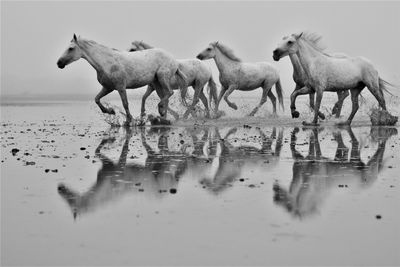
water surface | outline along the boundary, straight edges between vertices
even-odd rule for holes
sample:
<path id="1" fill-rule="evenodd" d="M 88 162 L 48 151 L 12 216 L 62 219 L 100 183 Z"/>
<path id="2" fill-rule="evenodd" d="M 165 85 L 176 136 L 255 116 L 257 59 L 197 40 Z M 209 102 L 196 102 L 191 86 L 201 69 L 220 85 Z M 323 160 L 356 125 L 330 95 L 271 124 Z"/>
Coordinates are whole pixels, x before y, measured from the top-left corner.
<path id="1" fill-rule="evenodd" d="M 320 128 L 302 128 L 299 121 L 288 123 L 290 117 L 270 118 L 260 117 L 248 119 L 222 118 L 223 123 L 200 120 L 196 123 L 183 122 L 169 128 L 134 128 L 128 129 L 111 127 L 101 119 L 94 104 L 86 102 L 65 102 L 3 105 L 1 109 L 1 265 L 271 265 L 399 265 L 400 232 L 399 199 L 399 128 L 375 128 L 359 122 L 355 127 L 339 129 L 329 124 Z"/>

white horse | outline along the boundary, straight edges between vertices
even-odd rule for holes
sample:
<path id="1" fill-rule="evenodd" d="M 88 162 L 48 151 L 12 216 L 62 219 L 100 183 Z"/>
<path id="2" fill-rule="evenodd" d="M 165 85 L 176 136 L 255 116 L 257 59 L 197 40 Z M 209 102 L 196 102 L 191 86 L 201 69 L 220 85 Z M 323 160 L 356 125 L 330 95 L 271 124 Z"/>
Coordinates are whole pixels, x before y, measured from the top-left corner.
<path id="1" fill-rule="evenodd" d="M 210 107 L 213 97 L 215 102 L 217 99 L 217 88 L 212 76 L 212 73 L 209 67 L 201 61 L 197 59 L 184 59 L 182 60 L 177 60 L 180 64 L 181 71 L 185 74 L 186 80 L 186 86 L 181 89 L 181 94 L 182 100 L 186 103 L 185 99 L 187 91 L 187 87 L 190 86 L 194 89 L 195 92 L 192 104 L 185 113 L 183 117 L 186 118 L 190 112 L 194 110 L 194 107 L 197 103 L 200 98 L 206 110 L 206 116 L 210 117 L 209 105 L 206 97 L 203 91 L 204 86 L 208 83 L 208 87 L 210 94 Z M 153 49 L 153 47 L 142 41 L 134 41 L 128 49 L 128 51 L 132 52 L 145 50 L 149 49 Z M 142 99 L 142 116 L 144 116 L 146 98 L 147 99 L 155 89 L 153 85 L 149 85 Z M 175 90 L 180 89 L 180 85 L 176 78 L 171 80 L 171 88 Z"/>
<path id="2" fill-rule="evenodd" d="M 296 84 L 295 88 L 290 97 L 291 99 L 291 105 L 290 105 L 292 117 L 294 118 L 298 118 L 300 114 L 296 109 L 295 103 L 300 89 L 306 86 L 307 82 L 307 76 L 303 68 L 300 63 L 299 59 L 297 54 L 289 54 L 290 59 L 293 66 L 293 79 Z M 349 94 L 348 90 L 344 90 L 342 91 L 337 91 L 338 99 L 334 106 L 332 110 L 332 114 L 335 114 L 338 119 L 340 116 L 344 100 Z M 310 107 L 313 111 L 315 106 L 314 103 L 315 93 L 313 92 L 309 94 L 309 100 Z M 321 119 L 325 119 L 325 115 L 321 112 L 319 112 L 318 115 Z M 331 56 L 344 57 L 345 55 L 336 53 Z"/>
<path id="3" fill-rule="evenodd" d="M 386 110 L 386 105 L 383 93 L 383 90 L 387 90 L 388 83 L 379 77 L 377 70 L 374 67 L 367 59 L 360 57 L 333 57 L 323 52 L 324 49 L 320 43 L 321 36 L 309 33 L 301 33 L 299 34 L 293 34 L 289 37 L 284 39 L 273 52 L 273 58 L 277 61 L 281 58 L 290 54 L 297 54 L 300 62 L 307 76 L 307 86 L 299 90 L 297 94 L 308 94 L 314 92 L 316 93 L 316 102 L 314 112 L 314 118 L 311 123 L 303 122 L 304 125 L 318 125 L 318 114 L 324 91 L 333 91 L 346 90 L 350 89 L 352 101 L 352 111 L 347 121 L 340 123 L 342 125 L 350 125 L 359 107 L 358 100 L 358 96 L 365 86 L 367 87 L 377 100 L 381 108 Z"/>
<path id="4" fill-rule="evenodd" d="M 220 73 L 220 81 L 222 88 L 218 98 L 216 110 L 221 102 L 222 96 L 230 107 L 236 110 L 238 106 L 234 103 L 229 101 L 228 97 L 234 90 L 249 91 L 262 87 L 263 93 L 259 105 L 255 107 L 249 115 L 253 116 L 266 101 L 268 95 L 273 103 L 273 111 L 276 115 L 276 99 L 271 90 L 274 83 L 279 101 L 283 109 L 283 100 L 282 91 L 279 74 L 276 68 L 269 63 L 265 62 L 251 63 L 243 63 L 239 58 L 234 55 L 232 50 L 228 48 L 224 45 L 218 42 L 209 43 L 209 46 L 196 57 L 202 60 L 214 58 L 216 64 Z"/>
<path id="5" fill-rule="evenodd" d="M 74 34 L 73 38 L 67 49 L 57 61 L 58 67 L 62 69 L 67 65 L 81 58 L 86 59 L 97 72 L 97 78 L 99 82 L 103 87 L 95 99 L 95 101 L 103 113 L 115 114 L 114 110 L 105 107 L 101 104 L 100 99 L 115 90 L 119 92 L 127 117 L 126 125 L 130 123 L 132 119 L 130 112 L 126 93 L 126 89 L 135 89 L 150 84 L 154 83 L 159 85 L 161 102 L 158 105 L 160 116 L 166 117 L 169 97 L 173 94 L 170 84 L 170 80 L 176 75 L 182 80 L 182 84 L 185 84 L 185 77 L 179 68 L 179 63 L 168 53 L 160 49 L 153 49 L 139 54 L 116 50 L 99 44 L 93 41 L 78 37 Z"/>

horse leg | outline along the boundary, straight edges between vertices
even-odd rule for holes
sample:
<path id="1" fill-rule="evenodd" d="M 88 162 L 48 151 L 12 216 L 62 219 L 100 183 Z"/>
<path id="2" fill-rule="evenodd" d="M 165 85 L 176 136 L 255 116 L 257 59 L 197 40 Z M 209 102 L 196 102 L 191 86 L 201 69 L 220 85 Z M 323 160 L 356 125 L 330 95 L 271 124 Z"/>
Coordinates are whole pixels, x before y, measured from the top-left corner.
<path id="1" fill-rule="evenodd" d="M 371 83 L 366 85 L 369 90 L 374 96 L 377 100 L 380 106 L 383 110 L 386 110 L 386 105 L 384 97 L 382 90 L 379 86 L 379 84 L 378 80 L 376 81 L 369 82 Z"/>
<path id="2" fill-rule="evenodd" d="M 352 109 L 351 113 L 347 121 L 338 123 L 337 125 L 350 125 L 359 107 L 358 98 L 358 97 L 362 90 L 364 86 L 363 84 L 362 86 L 355 88 L 351 89 L 350 91 L 351 91 Z"/>
<path id="3" fill-rule="evenodd" d="M 314 92 L 312 93 L 310 93 L 309 96 L 309 100 L 310 108 L 314 111 L 315 106 L 314 102 L 315 94 Z M 325 115 L 321 112 L 319 110 L 318 115 L 323 121 L 325 119 Z"/>
<path id="4" fill-rule="evenodd" d="M 192 103 L 188 108 L 184 114 L 183 117 L 185 120 L 188 116 L 189 112 L 195 111 L 194 110 L 194 108 L 198 101 L 199 101 L 200 93 L 204 92 L 203 91 L 203 87 L 201 86 L 195 85 L 194 87 L 194 91 L 195 91 Z M 208 104 L 206 102 L 206 108 L 208 108 Z"/>
<path id="5" fill-rule="evenodd" d="M 162 72 L 161 73 L 157 73 L 157 77 L 162 89 L 163 89 L 163 96 L 160 101 L 158 105 L 159 112 L 161 117 L 165 119 L 167 115 L 167 114 L 169 99 L 173 94 L 173 91 L 169 82 L 172 75 L 168 75 L 168 73 Z"/>
<path id="6" fill-rule="evenodd" d="M 249 115 L 250 116 L 254 116 L 259 109 L 267 100 L 267 96 L 270 91 L 271 93 L 271 87 L 263 87 L 262 92 L 262 94 L 260 102 L 251 112 Z M 276 114 L 276 99 L 274 95 L 275 101 L 274 110 L 274 114 Z"/>
<path id="7" fill-rule="evenodd" d="M 206 110 L 206 118 L 211 118 L 210 111 L 207 98 L 204 93 L 203 90 L 200 93 L 200 99 L 202 102 Z M 211 106 L 211 103 L 210 104 Z"/>
<path id="8" fill-rule="evenodd" d="M 296 104 L 295 106 L 296 98 L 297 98 L 299 89 L 301 89 L 299 85 L 296 84 L 295 88 L 291 94 L 290 97 L 291 102 L 290 106 L 292 117 L 293 118 L 298 118 L 300 114 L 297 110 L 296 112 Z"/>
<path id="9" fill-rule="evenodd" d="M 238 108 L 236 104 L 232 102 L 230 102 L 228 98 L 231 93 L 236 89 L 237 89 L 237 86 L 235 85 L 230 85 L 224 96 L 224 99 L 225 101 L 232 109 L 237 110 Z"/>
<path id="10" fill-rule="evenodd" d="M 177 120 L 179 119 L 179 114 L 168 106 L 167 111 L 169 111 L 173 117 Z M 156 92 L 160 99 L 162 99 L 164 95 L 163 91 L 162 91 L 161 87 L 157 86 Z M 159 108 L 159 113 L 161 116 L 162 110 L 161 112 Z"/>
<path id="11" fill-rule="evenodd" d="M 343 103 L 345 99 L 349 94 L 348 90 L 343 90 L 345 91 L 338 91 L 337 93 L 338 97 L 338 101 L 335 104 L 332 110 L 332 115 L 335 115 L 336 118 L 339 118 L 340 116 L 343 104 Z"/>
<path id="12" fill-rule="evenodd" d="M 318 88 L 320 89 L 316 90 L 316 101 L 314 111 L 314 118 L 312 122 L 310 123 L 303 121 L 303 125 L 308 126 L 318 126 L 318 116 L 321 103 L 323 94 L 323 90 L 322 88 Z M 300 90 L 302 90 L 301 88 Z"/>
<path id="13" fill-rule="evenodd" d="M 124 108 L 126 113 L 126 119 L 125 126 L 129 126 L 129 125 L 132 120 L 132 115 L 130 114 L 128 101 L 127 98 L 126 89 L 124 88 L 120 88 L 122 89 L 118 89 L 118 91 L 120 95 L 122 102 Z"/>
<path id="14" fill-rule="evenodd" d="M 277 114 L 276 107 L 276 98 L 274 94 L 273 95 L 272 90 L 270 90 L 267 95 L 271 100 L 273 107 L 273 114 L 275 115 Z"/>
<path id="15" fill-rule="evenodd" d="M 293 91 L 290 97 L 291 101 L 291 105 L 290 106 L 291 110 L 292 118 L 298 118 L 300 114 L 297 110 L 296 112 L 296 107 L 295 105 L 296 99 L 298 95 L 303 95 L 313 93 L 313 92 L 310 88 L 305 86 L 300 89 L 296 89 Z M 295 87 L 297 88 L 297 86 Z"/>
<path id="16" fill-rule="evenodd" d="M 216 107 L 216 111 L 218 111 L 219 106 L 220 102 L 222 99 L 222 98 L 227 90 L 227 88 L 223 86 L 222 85 L 220 93 L 217 100 Z"/>
<path id="17" fill-rule="evenodd" d="M 145 93 L 142 97 L 141 110 L 141 118 L 144 118 L 146 114 L 145 109 L 145 103 L 147 99 L 152 93 L 155 90 L 150 84 L 147 88 L 146 92 Z"/>
<path id="18" fill-rule="evenodd" d="M 115 111 L 111 108 L 106 108 L 100 101 L 101 98 L 107 95 L 113 91 L 114 90 L 110 90 L 104 87 L 103 87 L 100 92 L 96 95 L 95 100 L 95 102 L 99 107 L 103 113 L 111 114 L 115 114 Z"/>

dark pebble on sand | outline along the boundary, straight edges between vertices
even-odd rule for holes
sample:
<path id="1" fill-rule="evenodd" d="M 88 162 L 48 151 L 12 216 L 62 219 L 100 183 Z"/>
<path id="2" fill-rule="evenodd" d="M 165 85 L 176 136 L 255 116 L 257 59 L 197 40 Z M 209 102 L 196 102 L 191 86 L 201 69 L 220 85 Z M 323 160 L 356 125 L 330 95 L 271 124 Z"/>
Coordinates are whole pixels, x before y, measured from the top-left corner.
<path id="1" fill-rule="evenodd" d="M 86 150 L 86 148 L 84 147 L 80 147 L 80 150 Z"/>
<path id="2" fill-rule="evenodd" d="M 41 214 L 44 214 L 44 211 L 40 211 L 37 213 Z"/>
<path id="3" fill-rule="evenodd" d="M 389 168 L 393 168 L 390 164 L 388 167 Z"/>
<path id="4" fill-rule="evenodd" d="M 255 188 L 255 185 L 253 184 L 248 185 L 249 188 Z"/>
<path id="5" fill-rule="evenodd" d="M 11 151 L 12 155 L 15 156 L 20 150 L 17 148 L 13 148 Z"/>
<path id="6" fill-rule="evenodd" d="M 180 140 L 180 144 L 184 144 L 185 143 L 184 140 Z"/>
<path id="7" fill-rule="evenodd" d="M 45 171 L 47 174 L 50 170 L 51 169 L 45 169 Z"/>
<path id="8" fill-rule="evenodd" d="M 240 182 L 244 182 L 246 180 L 244 178 L 240 178 L 239 180 Z"/>
<path id="9" fill-rule="evenodd" d="M 382 217 L 381 215 L 376 215 L 376 219 L 380 220 Z"/>
<path id="10" fill-rule="evenodd" d="M 169 190 L 171 194 L 176 194 L 177 193 L 177 189 L 173 188 L 172 188 Z"/>
<path id="11" fill-rule="evenodd" d="M 141 188 L 137 190 L 140 192 L 144 192 L 144 189 Z"/>
<path id="12" fill-rule="evenodd" d="M 135 183 L 135 186 L 140 186 L 142 184 L 140 183 Z"/>
<path id="13" fill-rule="evenodd" d="M 58 171 L 58 169 L 54 169 L 51 171 L 57 173 Z"/>
<path id="14" fill-rule="evenodd" d="M 36 163 L 32 161 L 33 162 L 29 162 L 29 161 L 24 164 L 29 165 L 35 165 Z"/>

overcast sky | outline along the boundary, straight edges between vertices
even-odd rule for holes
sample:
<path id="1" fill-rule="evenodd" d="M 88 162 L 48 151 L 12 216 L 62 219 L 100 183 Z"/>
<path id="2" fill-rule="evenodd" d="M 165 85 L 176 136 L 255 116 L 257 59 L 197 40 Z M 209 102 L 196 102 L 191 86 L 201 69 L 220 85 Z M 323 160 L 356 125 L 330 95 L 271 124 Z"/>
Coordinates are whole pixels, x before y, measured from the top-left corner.
<path id="1" fill-rule="evenodd" d="M 383 78 L 400 84 L 400 2 L 212 2 L 96 2 L 7 2 L 1 1 L 1 95 L 20 94 L 91 94 L 95 95 L 100 89 L 94 69 L 82 59 L 61 70 L 57 68 L 56 61 L 68 45 L 74 33 L 108 46 L 120 49 L 126 49 L 132 40 L 143 40 L 155 46 L 166 49 L 178 58 L 193 58 L 211 42 L 218 40 L 232 48 L 243 61 L 272 61 L 272 51 L 283 36 L 302 30 L 308 30 L 319 33 L 323 36 L 329 52 L 343 52 L 349 55 L 361 55 L 371 60 L 375 65 Z M 276 64 L 281 73 L 284 90 L 287 96 L 293 90 L 292 69 L 289 59 L 285 58 Z M 219 79 L 213 60 L 208 63 L 213 67 L 215 79 Z"/>

